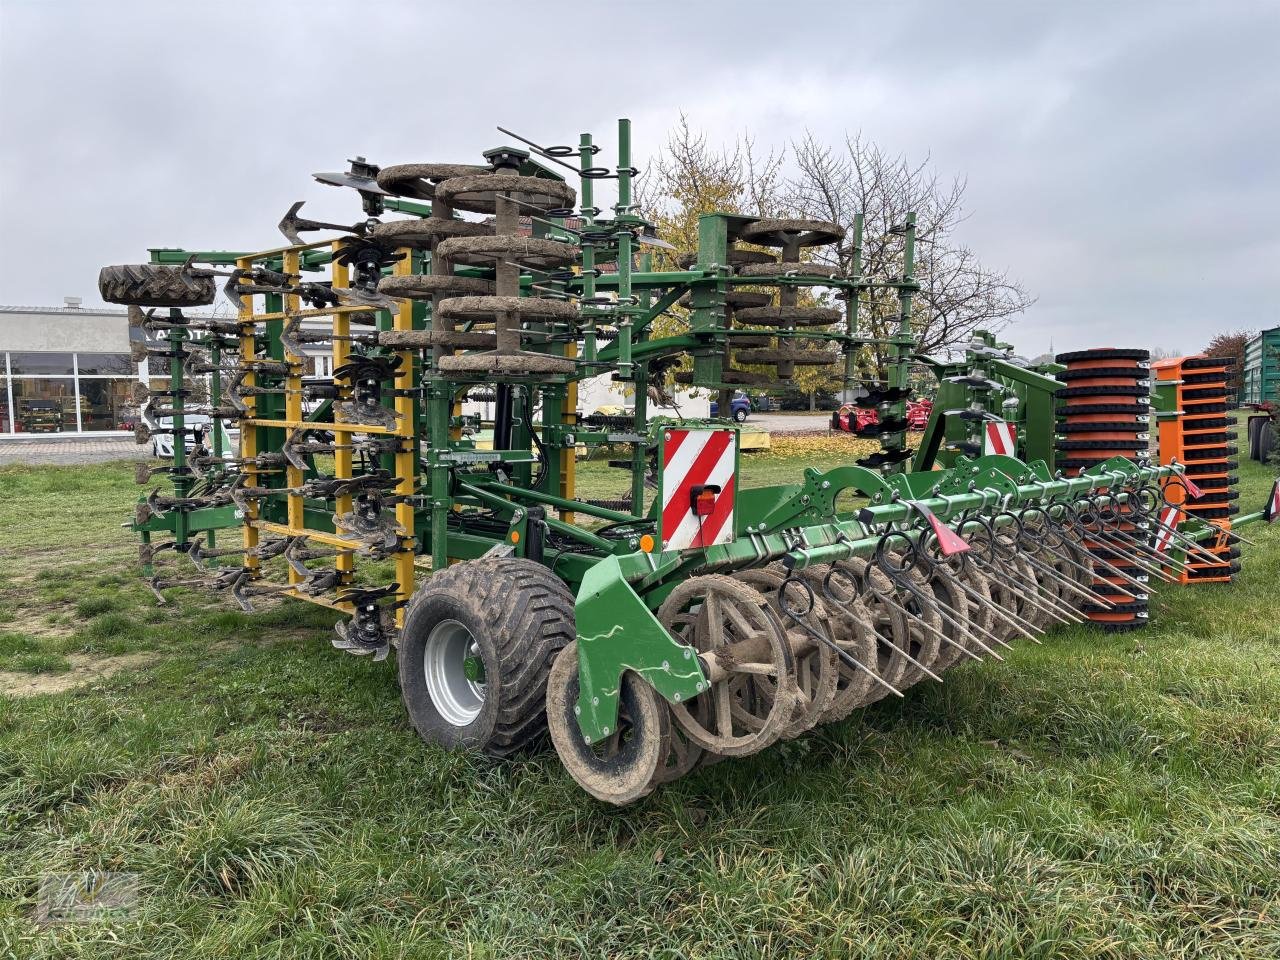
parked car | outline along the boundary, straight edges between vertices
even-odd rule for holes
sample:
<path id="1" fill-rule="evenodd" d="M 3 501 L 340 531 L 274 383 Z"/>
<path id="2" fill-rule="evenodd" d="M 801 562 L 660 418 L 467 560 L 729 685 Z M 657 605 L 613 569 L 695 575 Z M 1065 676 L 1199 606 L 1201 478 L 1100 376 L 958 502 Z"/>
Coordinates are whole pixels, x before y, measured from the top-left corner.
<path id="1" fill-rule="evenodd" d="M 744 392 L 739 391 L 730 400 L 730 414 L 735 421 L 741 423 L 747 419 L 752 409 L 752 403 Z M 714 417 L 719 416 L 719 409 L 717 400 L 711 400 L 710 405 L 710 415 Z"/>
<path id="2" fill-rule="evenodd" d="M 173 458 L 173 434 L 154 434 L 151 439 L 151 449 L 153 457 L 162 458 Z M 202 427 L 205 432 L 205 445 L 212 450 L 212 439 L 208 434 L 212 422 L 209 415 L 194 413 L 184 415 L 184 427 L 189 428 Z M 236 433 L 224 429 L 224 456 L 233 457 L 238 439 Z M 189 454 L 194 447 L 194 434 L 187 433 L 184 438 L 184 449 Z M 165 428 L 172 428 L 174 420 L 170 417 L 163 417 L 158 422 Z"/>

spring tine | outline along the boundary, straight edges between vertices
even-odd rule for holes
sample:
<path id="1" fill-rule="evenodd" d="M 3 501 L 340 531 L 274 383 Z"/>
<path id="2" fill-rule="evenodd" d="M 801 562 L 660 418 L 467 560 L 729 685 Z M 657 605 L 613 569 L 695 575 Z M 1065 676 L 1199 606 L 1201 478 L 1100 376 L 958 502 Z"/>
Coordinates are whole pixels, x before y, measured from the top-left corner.
<path id="1" fill-rule="evenodd" d="M 1097 576 L 1096 571 L 1090 567 L 1078 563 L 1064 554 L 1058 556 L 1058 559 L 1067 563 L 1075 569 L 1079 570 L 1087 574 L 1092 578 Z M 1136 596 L 1121 588 L 1119 585 L 1111 584 L 1112 589 L 1131 600 L 1137 600 Z M 1085 595 L 1092 597 L 1092 595 L 1085 589 Z"/>
<path id="2" fill-rule="evenodd" d="M 1143 593 L 1147 592 L 1149 585 L 1124 572 L 1103 558 L 1090 554 L 1091 562 L 1096 566 L 1105 568 L 1104 575 L 1120 578 Z M 1084 551 L 1088 552 L 1089 548 L 1077 539 L 1078 544 Z M 1097 572 L 1093 570 L 1093 576 L 1098 577 Z"/>
<path id="3" fill-rule="evenodd" d="M 935 673 L 900 647 L 891 641 L 881 638 L 882 641 L 891 647 L 905 659 L 915 666 L 925 674 L 939 683 L 943 682 L 941 677 Z"/>
<path id="4" fill-rule="evenodd" d="M 1010 625 L 1024 638 L 1042 646 L 1042 641 L 1029 631 L 1027 622 L 1021 620 L 1002 606 L 993 602 L 989 604 L 989 609 Z M 977 566 L 977 556 L 972 556 L 973 560 Z M 980 602 L 984 599 L 977 595 Z"/>
<path id="5" fill-rule="evenodd" d="M 1159 566 L 1172 565 L 1176 564 L 1186 566 L 1182 562 L 1162 553 L 1151 546 L 1147 538 L 1138 538 L 1133 536 L 1127 531 L 1115 529 L 1109 529 L 1105 532 L 1112 538 L 1131 545 L 1143 556 L 1152 558 Z"/>
<path id="6" fill-rule="evenodd" d="M 895 650 L 905 659 L 933 679 L 941 683 L 943 679 L 890 640 L 878 635 L 879 640 Z M 914 620 L 920 620 L 915 614 L 900 605 L 896 601 L 889 597 L 877 594 L 878 598 Z M 919 621 L 926 627 L 932 630 L 931 626 L 923 621 Z"/>
<path id="7" fill-rule="evenodd" d="M 999 571 L 984 558 L 978 561 L 988 569 L 1001 574 L 1014 580 L 1025 587 L 1028 592 L 1023 595 L 1023 599 L 1050 616 L 1063 623 L 1074 622 L 1083 622 L 1082 618 L 1077 620 L 1074 615 L 1068 619 L 1062 612 L 1047 604 L 1046 598 L 1039 596 L 1039 585 L 1033 580 L 1029 581 L 1014 572 L 1013 568 L 1007 568 Z"/>
<path id="8" fill-rule="evenodd" d="M 1084 622 L 1075 618 L 1074 610 L 1068 618 L 1061 606 L 1055 603 L 1051 603 L 1047 597 L 1040 595 L 1041 588 L 1034 578 L 1028 579 L 1016 572 L 1016 568 L 1010 567 L 1000 572 L 1026 587 L 1028 592 L 1022 596 L 1024 600 L 1061 622 Z M 988 564 L 990 569 L 995 570 L 995 566 L 990 566 L 990 562 L 984 559 L 983 563 Z"/>
<path id="9" fill-rule="evenodd" d="M 883 679 L 877 672 L 872 670 L 863 664 L 832 640 L 818 631 L 810 631 L 815 638 L 832 649 L 841 659 L 850 665 L 864 672 L 877 683 L 896 696 L 903 697 L 903 693 Z"/>
<path id="10" fill-rule="evenodd" d="M 998 638 L 988 630 L 970 621 L 965 625 L 956 624 L 957 628 L 968 635 L 971 640 L 994 658 L 1003 661 L 1003 657 L 995 650 L 980 641 L 976 633 L 980 633 L 988 639 L 1007 648 L 1012 649 L 1008 644 Z M 962 587 L 957 578 L 952 577 L 949 582 Z"/>
<path id="11" fill-rule="evenodd" d="M 923 605 L 929 606 L 938 614 L 940 618 L 944 619 L 960 632 L 968 635 L 968 630 L 951 616 L 942 603 L 935 598 L 927 596 L 913 584 L 890 574 L 892 579 L 901 587 L 909 592 Z M 956 647 L 973 659 L 981 662 L 981 658 L 953 639 L 928 624 L 921 617 L 923 623 L 944 642 Z"/>
<path id="12" fill-rule="evenodd" d="M 1152 522 L 1159 528 L 1165 531 L 1171 540 L 1175 539 L 1183 545 L 1186 552 L 1193 550 L 1199 555 L 1205 558 L 1207 562 L 1217 565 L 1223 562 L 1221 557 L 1206 550 L 1196 541 L 1184 536 L 1181 532 L 1174 527 L 1163 522 L 1158 517 L 1153 515 Z"/>
<path id="13" fill-rule="evenodd" d="M 1018 627 L 1016 621 L 1008 618 L 999 606 L 989 601 L 963 582 L 962 578 L 952 575 L 951 579 L 959 588 L 965 592 L 976 605 L 988 610 L 992 613 L 1000 615 L 1013 626 Z M 988 638 L 1006 648 L 1012 650 L 1013 646 L 984 628 L 973 625 L 977 629 L 982 631 Z"/>
<path id="14" fill-rule="evenodd" d="M 1103 598 L 1081 587 L 1069 578 L 1064 576 L 1050 565 L 1042 563 L 1034 557 L 1030 551 L 1023 551 L 1023 557 L 1036 568 L 1042 570 L 1045 574 L 1058 582 L 1075 594 L 1092 603 L 1096 603 L 1111 607 L 1115 605 Z"/>
<path id="15" fill-rule="evenodd" d="M 1130 556 L 1130 562 L 1142 569 L 1150 575 L 1155 576 L 1168 582 L 1177 582 L 1178 578 L 1165 572 L 1163 568 L 1166 564 L 1172 565 L 1172 558 L 1162 558 L 1155 565 L 1146 560 L 1146 552 L 1140 552 L 1135 556 Z M 1137 546 L 1136 542 L 1128 541 L 1118 535 L 1113 531 L 1092 534 L 1092 538 L 1101 541 L 1105 544 Z"/>

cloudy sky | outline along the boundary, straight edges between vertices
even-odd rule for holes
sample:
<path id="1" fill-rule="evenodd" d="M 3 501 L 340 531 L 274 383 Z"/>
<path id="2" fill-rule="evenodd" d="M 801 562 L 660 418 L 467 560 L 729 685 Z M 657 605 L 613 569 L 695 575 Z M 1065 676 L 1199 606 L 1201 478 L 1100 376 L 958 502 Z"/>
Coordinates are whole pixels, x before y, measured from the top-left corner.
<path id="1" fill-rule="evenodd" d="M 639 157 L 658 147 L 682 110 L 717 143 L 749 130 L 761 144 L 783 144 L 809 130 L 834 142 L 857 130 L 890 151 L 932 157 L 939 173 L 967 175 L 969 213 L 960 239 L 1026 285 L 1039 300 L 1007 334 L 1025 354 L 1107 344 L 1195 351 L 1217 331 L 1280 325 L 1274 282 L 1280 260 L 1280 1 L 902 3 L 648 2 L 278 2 L 177 3 L 170 0 L 0 0 L 0 304 L 52 304 L 71 294 L 95 304 L 98 266 L 144 259 L 147 246 L 261 248 L 279 242 L 274 225 L 292 201 L 306 198 L 311 216 L 349 222 L 359 217 L 355 196 L 310 182 L 309 172 L 341 168 L 358 152 L 378 162 L 476 161 L 503 124 L 545 143 L 571 143 L 586 129 L 608 143 L 616 117 L 632 118 Z"/>

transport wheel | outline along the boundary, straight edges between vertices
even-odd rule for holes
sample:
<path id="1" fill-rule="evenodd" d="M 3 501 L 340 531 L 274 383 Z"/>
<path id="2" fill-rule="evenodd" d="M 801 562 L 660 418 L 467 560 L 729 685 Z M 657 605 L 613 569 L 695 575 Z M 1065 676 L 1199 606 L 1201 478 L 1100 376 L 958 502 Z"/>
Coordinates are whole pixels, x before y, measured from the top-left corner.
<path id="1" fill-rule="evenodd" d="M 98 281 L 100 294 L 106 302 L 129 305 L 165 307 L 201 306 L 212 303 L 216 295 L 214 277 L 192 275 L 181 267 L 142 264 L 138 265 L 114 265 L 101 268 Z"/>
<path id="2" fill-rule="evenodd" d="M 748 417 L 747 411 L 739 409 L 733 413 L 733 418 L 736 422 L 741 423 L 746 421 Z"/>
<path id="3" fill-rule="evenodd" d="M 399 677 L 403 698 L 416 731 L 427 741 L 452 749 L 475 750 L 499 757 L 510 755 L 540 740 L 546 729 L 544 706 L 546 678 L 556 653 L 575 638 L 573 597 L 565 585 L 541 565 L 526 559 L 502 558 L 459 563 L 433 575 L 416 593 L 410 603 L 398 652 Z"/>
<path id="4" fill-rule="evenodd" d="M 576 639 L 563 648 L 556 657 L 546 684 L 546 712 L 551 738 L 562 764 L 578 784 L 595 798 L 619 806 L 633 802 L 651 792 L 659 782 L 659 771 L 670 750 L 667 705 L 649 684 L 630 671 L 623 674 L 620 691 L 618 726 L 607 739 L 588 745 L 583 738 L 574 709 L 579 697 L 579 663 Z"/>

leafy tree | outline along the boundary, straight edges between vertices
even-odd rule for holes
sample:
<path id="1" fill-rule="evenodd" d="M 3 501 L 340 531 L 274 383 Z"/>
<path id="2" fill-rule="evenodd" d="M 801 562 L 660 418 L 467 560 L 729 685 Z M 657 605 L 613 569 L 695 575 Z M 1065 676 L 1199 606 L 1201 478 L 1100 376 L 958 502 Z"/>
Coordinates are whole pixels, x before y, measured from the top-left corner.
<path id="1" fill-rule="evenodd" d="M 1236 331 L 1216 335 L 1209 343 L 1204 352 L 1207 356 L 1216 357 L 1233 358 L 1235 363 L 1227 369 L 1227 382 L 1228 390 L 1234 392 L 1238 398 L 1243 385 L 1243 373 L 1246 343 L 1254 336 L 1253 331 Z"/>

